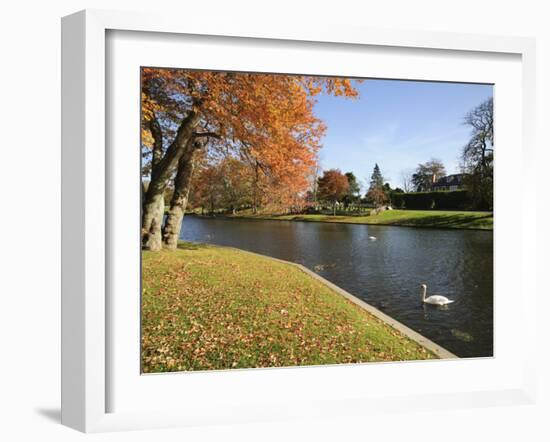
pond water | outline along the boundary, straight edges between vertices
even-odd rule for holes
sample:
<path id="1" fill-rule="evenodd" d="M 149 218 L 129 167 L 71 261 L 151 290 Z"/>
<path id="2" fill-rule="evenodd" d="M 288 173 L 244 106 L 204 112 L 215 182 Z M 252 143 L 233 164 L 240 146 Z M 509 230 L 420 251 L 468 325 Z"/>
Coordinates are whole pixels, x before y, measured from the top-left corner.
<path id="1" fill-rule="evenodd" d="M 283 221 L 203 218 L 185 216 L 180 239 L 235 247 L 302 264 L 334 283 L 461 357 L 493 356 L 493 233 L 486 231 L 428 229 L 402 227 Z M 456 301 L 444 307 L 423 305 L 420 300 L 420 283 L 428 284 L 428 294 L 440 294 Z M 369 240 L 368 236 L 374 236 L 377 240 Z"/>

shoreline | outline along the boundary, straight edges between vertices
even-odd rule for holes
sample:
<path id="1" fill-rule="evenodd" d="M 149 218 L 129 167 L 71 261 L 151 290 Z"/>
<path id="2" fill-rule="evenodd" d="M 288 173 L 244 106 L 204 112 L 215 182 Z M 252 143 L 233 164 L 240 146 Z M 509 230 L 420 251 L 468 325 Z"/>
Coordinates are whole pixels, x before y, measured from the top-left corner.
<path id="1" fill-rule="evenodd" d="M 199 243 L 180 242 L 176 251 L 142 252 L 143 270 L 141 362 L 142 373 L 322 365 L 434 359 L 453 359 L 457 356 L 299 264 L 236 248 Z"/>
<path id="2" fill-rule="evenodd" d="M 224 214 L 214 215 L 203 215 L 195 213 L 189 213 L 185 216 L 195 216 L 199 218 L 209 219 L 244 220 L 263 221 L 267 220 L 272 221 L 281 221 L 315 223 L 332 223 L 352 225 L 367 225 L 397 227 L 403 227 L 427 229 L 458 230 L 468 230 L 493 232 L 493 213 L 487 212 L 443 211 L 439 214 L 434 214 L 435 211 L 419 211 L 409 211 L 412 215 L 417 215 L 422 212 L 429 213 L 426 217 L 434 217 L 437 219 L 430 223 L 414 222 L 396 219 L 384 220 L 380 220 L 381 215 L 375 215 L 365 216 L 357 215 L 353 216 L 345 215 L 258 215 L 228 215 Z M 474 218 L 470 221 L 466 221 L 462 223 L 459 221 L 454 225 L 437 224 L 437 221 L 444 223 L 446 216 L 472 216 Z M 486 226 L 479 226 L 472 223 L 490 219 Z M 372 221 L 364 218 L 374 217 Z M 399 213 L 406 212 L 400 209 Z M 324 217 L 322 219 L 314 217 Z"/>
<path id="3" fill-rule="evenodd" d="M 443 347 L 407 326 L 373 306 L 335 284 L 301 264 L 242 249 L 226 246 L 216 246 L 232 249 L 241 252 L 247 253 L 297 268 L 310 277 L 320 282 L 333 291 L 357 305 L 389 326 L 438 356 L 439 359 L 461 359 L 459 357 Z"/>

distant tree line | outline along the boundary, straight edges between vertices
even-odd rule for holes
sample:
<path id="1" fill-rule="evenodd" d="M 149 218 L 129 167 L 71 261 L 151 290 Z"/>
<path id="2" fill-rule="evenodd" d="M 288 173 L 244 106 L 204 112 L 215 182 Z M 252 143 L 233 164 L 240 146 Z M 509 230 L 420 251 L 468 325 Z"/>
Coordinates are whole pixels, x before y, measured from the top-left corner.
<path id="1" fill-rule="evenodd" d="M 440 178 L 445 177 L 447 173 L 441 160 L 433 158 L 426 162 L 419 164 L 413 172 L 402 171 L 401 176 L 404 193 L 414 192 L 424 194 L 413 196 L 398 195 L 392 203 L 397 207 L 416 208 L 450 208 L 464 210 L 472 209 L 483 210 L 493 210 L 493 171 L 494 149 L 493 120 L 493 98 L 491 97 L 469 112 L 464 119 L 464 124 L 471 127 L 471 134 L 468 142 L 461 150 L 461 188 L 454 193 L 436 192 L 434 187 Z"/>
<path id="2" fill-rule="evenodd" d="M 461 169 L 464 179 L 458 191 L 437 191 L 437 181 L 448 175 L 443 163 L 439 158 L 432 158 L 409 171 L 402 171 L 400 187 L 392 188 L 383 176 L 380 166 L 376 163 L 364 189 L 353 172 L 343 172 L 338 169 L 321 170 L 315 155 L 316 144 L 322 131 L 314 120 L 310 120 L 309 136 L 314 136 L 309 146 L 300 143 L 276 146 L 268 139 L 255 140 L 256 147 L 248 144 L 245 136 L 252 126 L 235 126 L 235 130 L 243 131 L 243 140 L 236 143 L 220 137 L 220 123 L 208 125 L 206 119 L 202 128 L 194 136 L 195 149 L 191 150 L 192 158 L 183 154 L 179 161 L 193 167 L 176 167 L 171 177 L 166 182 L 163 193 L 165 201 L 170 202 L 166 212 L 168 216 L 163 228 L 167 240 L 173 239 L 181 226 L 182 210 L 186 207 L 204 214 L 248 212 L 287 213 L 320 212 L 334 214 L 360 212 L 387 207 L 413 209 L 493 210 L 493 103 L 491 98 L 480 104 L 465 116 L 464 123 L 472 128 L 470 139 L 461 152 Z M 162 123 L 166 136 L 177 139 L 177 126 L 170 123 L 170 118 L 177 119 L 179 114 L 171 114 L 171 101 L 163 95 L 155 76 L 144 87 L 147 99 L 161 100 L 165 108 L 160 109 L 151 104 L 150 117 L 144 124 L 144 141 L 149 147 L 144 149 L 144 208 L 150 191 L 149 179 L 156 178 L 155 164 L 171 152 L 165 141 L 161 147 L 162 135 L 157 133 L 156 124 Z M 236 95 L 243 93 L 233 82 L 232 76 L 211 82 L 220 81 L 222 97 L 227 90 Z M 259 85 L 273 87 L 272 78 L 259 81 Z M 306 82 L 299 94 L 308 95 L 310 85 Z M 255 78 L 246 83 L 246 87 L 254 87 L 257 82 Z M 338 87 L 345 89 L 347 84 L 338 83 Z M 164 211 L 163 205 L 157 207 L 157 212 Z M 281 88 L 288 83 L 274 83 Z M 292 125 L 282 131 L 292 131 Z M 151 231 L 143 239 L 151 238 Z M 184 106 L 178 102 L 173 107 Z M 250 112 L 256 109 L 252 103 Z"/>
<path id="3" fill-rule="evenodd" d="M 317 179 L 315 188 L 316 192 L 310 192 L 308 200 L 310 204 L 309 211 L 319 211 L 329 207 L 334 215 L 338 210 L 344 212 L 360 212 L 372 208 L 378 209 L 389 204 L 394 194 L 403 192 L 401 188 L 392 189 L 390 185 L 385 180 L 381 172 L 379 165 L 375 164 L 369 183 L 368 188 L 363 196 L 361 193 L 361 187 L 356 177 L 353 172 L 342 173 L 340 169 L 332 169 L 324 171 L 322 176 Z"/>

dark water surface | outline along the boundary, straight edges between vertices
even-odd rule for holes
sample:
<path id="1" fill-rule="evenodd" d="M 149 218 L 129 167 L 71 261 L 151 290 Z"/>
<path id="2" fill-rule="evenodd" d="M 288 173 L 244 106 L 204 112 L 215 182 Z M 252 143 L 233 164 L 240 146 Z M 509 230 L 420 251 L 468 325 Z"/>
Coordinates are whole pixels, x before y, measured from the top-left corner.
<path id="1" fill-rule="evenodd" d="M 302 264 L 461 357 L 493 356 L 493 233 L 485 231 L 428 229 L 401 227 L 284 221 L 215 219 L 186 216 L 183 222 L 181 239 L 235 247 Z M 428 294 L 442 294 L 455 302 L 443 308 L 420 303 L 420 283 L 428 284 Z M 376 236 L 376 241 L 369 240 L 368 236 Z"/>

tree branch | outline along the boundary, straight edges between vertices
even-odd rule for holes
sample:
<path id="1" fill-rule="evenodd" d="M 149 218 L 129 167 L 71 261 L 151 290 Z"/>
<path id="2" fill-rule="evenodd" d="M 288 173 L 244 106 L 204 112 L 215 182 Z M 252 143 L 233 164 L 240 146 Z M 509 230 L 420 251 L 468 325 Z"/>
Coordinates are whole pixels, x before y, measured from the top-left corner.
<path id="1" fill-rule="evenodd" d="M 156 175 L 156 169 L 163 156 L 163 141 L 162 130 L 160 124 L 157 119 L 156 115 L 153 112 L 153 116 L 149 123 L 149 128 L 154 141 L 152 153 L 151 167 L 152 169 L 152 175 Z"/>
<path id="2" fill-rule="evenodd" d="M 211 137 L 219 139 L 222 137 L 220 135 L 214 132 L 196 132 L 192 134 L 195 138 L 202 137 Z"/>

